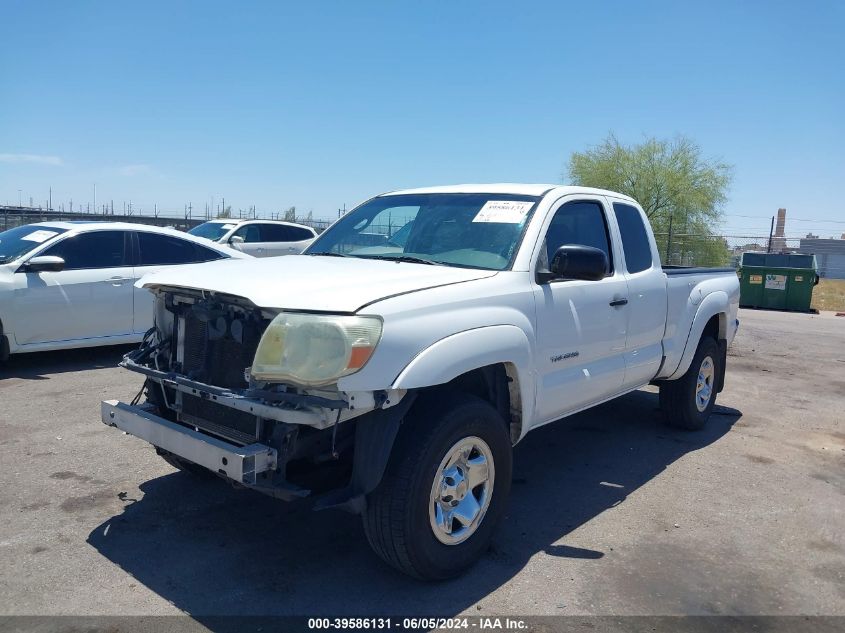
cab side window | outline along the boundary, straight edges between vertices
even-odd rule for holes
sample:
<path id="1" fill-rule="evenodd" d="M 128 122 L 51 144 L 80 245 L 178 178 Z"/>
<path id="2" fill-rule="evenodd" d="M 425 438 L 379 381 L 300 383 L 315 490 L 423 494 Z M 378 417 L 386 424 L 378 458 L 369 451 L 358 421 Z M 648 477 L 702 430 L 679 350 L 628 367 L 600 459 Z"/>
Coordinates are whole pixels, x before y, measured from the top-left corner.
<path id="1" fill-rule="evenodd" d="M 541 270 L 547 270 L 558 248 L 564 245 L 582 245 L 598 248 L 606 253 L 609 264 L 608 275 L 612 273 L 613 267 L 613 260 L 610 246 L 609 235 L 602 205 L 594 201 L 574 201 L 565 204 L 557 210 L 550 224 L 545 237 L 545 244 L 537 266 Z"/>
<path id="2" fill-rule="evenodd" d="M 62 240 L 45 251 L 41 255 L 58 256 L 65 260 L 64 270 L 75 270 L 122 267 L 130 265 L 126 247 L 127 235 L 126 231 L 94 231 L 76 235 Z"/>
<path id="3" fill-rule="evenodd" d="M 620 203 L 614 203 L 613 207 L 621 235 L 627 271 L 632 274 L 651 268 L 653 263 L 652 253 L 648 235 L 639 210 L 631 205 Z"/>

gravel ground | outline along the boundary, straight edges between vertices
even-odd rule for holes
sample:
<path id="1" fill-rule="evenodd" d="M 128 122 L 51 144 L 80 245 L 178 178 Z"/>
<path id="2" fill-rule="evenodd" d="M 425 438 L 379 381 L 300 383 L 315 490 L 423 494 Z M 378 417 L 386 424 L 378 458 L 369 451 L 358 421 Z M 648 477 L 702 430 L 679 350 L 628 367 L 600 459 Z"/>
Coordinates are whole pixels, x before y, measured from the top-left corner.
<path id="1" fill-rule="evenodd" d="M 533 432 L 516 449 L 513 493 L 508 515 L 487 557 L 464 577 L 435 585 L 409 580 L 380 563 L 367 547 L 358 518 L 339 512 L 312 512 L 306 503 L 291 505 L 173 471 L 147 444 L 99 423 L 99 400 L 108 398 L 131 399 L 142 385 L 137 376 L 114 367 L 125 347 L 15 357 L 0 373 L 0 614 L 192 614 L 332 614 L 480 615 L 845 614 L 845 318 L 742 310 L 740 332 L 730 354 L 726 389 L 706 430 L 690 434 L 663 427 L 654 389 L 646 389 Z"/>

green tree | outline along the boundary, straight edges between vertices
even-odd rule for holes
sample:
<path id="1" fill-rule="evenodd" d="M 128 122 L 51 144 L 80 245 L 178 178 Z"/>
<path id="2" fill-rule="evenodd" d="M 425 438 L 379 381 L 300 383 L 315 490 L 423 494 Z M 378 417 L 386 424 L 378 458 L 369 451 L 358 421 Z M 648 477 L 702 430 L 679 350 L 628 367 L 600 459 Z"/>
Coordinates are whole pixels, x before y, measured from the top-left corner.
<path id="1" fill-rule="evenodd" d="M 654 230 L 664 263 L 691 265 L 725 265 L 730 257 L 725 241 L 716 232 L 732 178 L 732 166 L 717 160 L 705 158 L 699 146 L 689 138 L 680 136 L 670 140 L 650 138 L 639 144 L 625 146 L 612 133 L 599 145 L 571 155 L 566 175 L 573 184 L 608 189 L 629 195 L 641 204 Z"/>

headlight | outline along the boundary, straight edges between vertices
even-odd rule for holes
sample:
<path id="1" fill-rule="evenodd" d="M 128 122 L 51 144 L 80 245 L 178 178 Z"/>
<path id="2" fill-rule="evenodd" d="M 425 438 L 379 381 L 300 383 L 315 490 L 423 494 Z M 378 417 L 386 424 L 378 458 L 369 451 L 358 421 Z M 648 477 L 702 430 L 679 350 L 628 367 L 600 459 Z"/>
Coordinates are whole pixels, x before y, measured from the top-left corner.
<path id="1" fill-rule="evenodd" d="M 280 313 L 271 322 L 261 337 L 250 373 L 258 380 L 275 382 L 288 381 L 305 386 L 321 386 L 333 383 L 341 377 L 354 373 L 363 367 L 372 354 L 381 334 L 382 322 L 378 317 L 330 316 L 308 314 Z"/>

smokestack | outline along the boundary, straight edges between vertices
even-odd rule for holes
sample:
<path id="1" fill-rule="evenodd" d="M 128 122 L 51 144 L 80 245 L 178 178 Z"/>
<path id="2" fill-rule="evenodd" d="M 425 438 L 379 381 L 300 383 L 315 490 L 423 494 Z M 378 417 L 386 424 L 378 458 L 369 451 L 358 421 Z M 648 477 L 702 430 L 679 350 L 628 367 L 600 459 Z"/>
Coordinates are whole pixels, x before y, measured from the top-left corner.
<path id="1" fill-rule="evenodd" d="M 786 208 L 778 208 L 777 219 L 775 235 L 777 237 L 783 237 L 785 228 Z"/>

